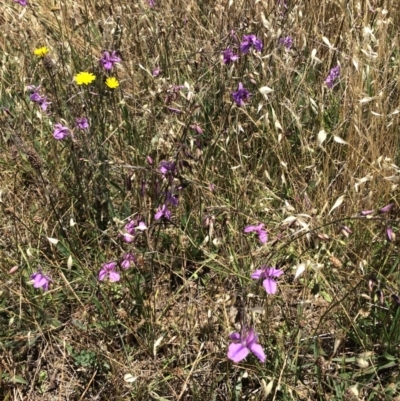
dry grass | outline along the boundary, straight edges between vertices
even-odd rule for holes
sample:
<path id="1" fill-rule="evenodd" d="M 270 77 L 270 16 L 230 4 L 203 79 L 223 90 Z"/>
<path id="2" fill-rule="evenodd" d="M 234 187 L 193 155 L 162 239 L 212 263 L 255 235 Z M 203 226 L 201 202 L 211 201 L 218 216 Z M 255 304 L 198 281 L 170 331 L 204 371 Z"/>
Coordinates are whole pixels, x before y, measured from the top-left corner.
<path id="1" fill-rule="evenodd" d="M 400 390 L 399 310 L 391 297 L 399 293 L 399 240 L 386 238 L 387 227 L 398 232 L 399 135 L 397 131 L 399 111 L 399 10 L 393 2 L 275 1 L 156 1 L 154 9 L 146 2 L 90 1 L 61 3 L 39 0 L 25 7 L 8 0 L 0 19 L 0 80 L 1 132 L 0 207 L 0 400 L 393 400 Z M 254 326 L 268 357 L 264 365 L 252 356 L 237 365 L 227 359 L 228 335 L 245 324 Z M 118 260 L 128 250 L 137 256 L 136 266 L 122 272 L 119 283 L 99 282 L 98 273 L 103 262 Z M 237 50 L 243 35 L 253 33 L 263 40 L 264 51 L 241 56 L 233 66 L 223 64 L 221 54 L 228 46 Z M 265 263 L 286 271 L 278 281 L 278 293 L 266 296 L 264 288 L 249 277 L 251 272 Z M 120 88 L 108 92 L 103 84 L 107 74 L 97 63 L 103 49 L 118 50 L 123 61 L 111 72 L 120 80 Z M 52 135 L 55 122 L 73 128 L 76 117 L 89 116 L 91 127 L 87 133 L 74 129 L 74 138 L 56 142 Z M 129 217 L 141 216 L 149 227 L 128 245 L 119 236 Z M 180 195 L 170 222 L 153 218 L 168 189 Z M 41 85 L 41 91 L 52 103 L 47 113 L 29 99 L 28 85 Z M 53 279 L 48 292 L 33 288 L 29 275 L 41 268 Z M 242 233 L 245 226 L 264 222 L 270 239 L 262 246 L 256 236 Z M 231 98 L 240 81 L 253 95 L 245 107 L 236 107 Z M 176 161 L 180 169 L 173 180 L 163 179 L 158 169 L 162 160 Z M 88 88 L 77 86 L 72 79 L 78 71 L 93 71 L 98 79 Z M 332 66 L 341 65 L 339 82 L 330 90 L 324 82 Z M 47 45 L 52 63 L 35 58 L 33 49 Z M 294 39 L 291 51 L 279 44 L 279 38 L 289 35 Z M 379 214 L 379 208 L 394 202 L 391 212 Z M 265 85 L 274 90 L 265 96 L 258 91 Z M 360 211 L 374 209 L 372 217 L 361 216 Z M 199 135 L 190 127 L 196 123 L 204 130 Z M 160 76 L 152 77 L 153 68 L 160 67 Z M 342 226 L 351 227 L 346 236 Z"/>

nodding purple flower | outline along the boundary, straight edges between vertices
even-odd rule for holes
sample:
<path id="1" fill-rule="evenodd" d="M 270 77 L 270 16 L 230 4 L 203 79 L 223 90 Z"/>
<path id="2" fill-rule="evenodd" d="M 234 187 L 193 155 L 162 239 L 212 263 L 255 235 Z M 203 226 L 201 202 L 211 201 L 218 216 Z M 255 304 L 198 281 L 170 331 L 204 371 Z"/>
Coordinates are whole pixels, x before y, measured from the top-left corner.
<path id="1" fill-rule="evenodd" d="M 163 177 L 166 178 L 172 179 L 175 176 L 176 172 L 176 162 L 162 161 L 160 163 L 159 170 Z"/>
<path id="2" fill-rule="evenodd" d="M 234 53 L 232 49 L 228 48 L 223 52 L 223 62 L 226 64 L 230 64 L 238 60 L 239 58 L 239 56 L 235 54 Z"/>
<path id="3" fill-rule="evenodd" d="M 87 118 L 83 117 L 81 118 L 76 118 L 75 123 L 76 123 L 76 127 L 81 130 L 85 130 L 89 128 L 89 123 Z"/>
<path id="4" fill-rule="evenodd" d="M 190 128 L 196 132 L 198 134 L 203 134 L 203 131 L 201 127 L 197 124 L 193 124 L 189 126 L 191 127 Z"/>
<path id="5" fill-rule="evenodd" d="M 360 213 L 362 216 L 366 216 L 370 215 L 374 213 L 374 210 L 363 210 L 365 211 L 361 211 Z"/>
<path id="6" fill-rule="evenodd" d="M 336 80 L 339 78 L 340 74 L 340 65 L 337 65 L 337 66 L 331 69 L 328 76 L 325 81 L 325 84 L 329 87 L 327 88 L 332 89 L 334 85 Z"/>
<path id="7" fill-rule="evenodd" d="M 110 282 L 118 282 L 120 279 L 120 275 L 119 273 L 115 271 L 117 264 L 116 262 L 109 262 L 103 264 L 98 276 L 99 281 L 102 281 L 108 278 Z"/>
<path id="8" fill-rule="evenodd" d="M 341 226 L 341 231 L 344 236 L 347 237 L 351 234 L 352 234 L 352 230 L 347 226 Z"/>
<path id="9" fill-rule="evenodd" d="M 235 102 L 239 107 L 244 106 L 246 101 L 250 98 L 251 95 L 248 90 L 244 88 L 242 83 L 240 82 L 238 86 L 238 91 L 236 92 L 232 92 L 232 96 Z"/>
<path id="10" fill-rule="evenodd" d="M 114 66 L 117 63 L 121 62 L 121 58 L 117 55 L 116 51 L 112 51 L 111 53 L 108 51 L 104 51 L 101 58 L 99 59 L 99 63 L 102 65 L 105 70 L 111 70 Z"/>
<path id="11" fill-rule="evenodd" d="M 54 127 L 53 137 L 57 140 L 64 140 L 66 137 L 70 135 L 70 133 L 69 128 L 60 124 L 55 124 Z"/>
<path id="12" fill-rule="evenodd" d="M 395 238 L 395 235 L 391 227 L 389 225 L 386 229 L 386 237 L 389 242 L 393 242 Z"/>
<path id="13" fill-rule="evenodd" d="M 154 6 L 155 8 L 155 0 L 148 0 L 149 7 L 153 8 Z"/>
<path id="14" fill-rule="evenodd" d="M 265 362 L 266 356 L 260 344 L 258 344 L 258 337 L 255 332 L 253 328 L 244 328 L 241 333 L 234 332 L 229 336 L 232 341 L 228 348 L 227 357 L 234 362 L 237 363 L 241 361 L 247 357 L 251 351 L 261 362 Z"/>
<path id="15" fill-rule="evenodd" d="M 285 47 L 286 49 L 290 50 L 293 44 L 293 40 L 291 36 L 285 36 L 287 37 L 280 38 L 279 43 Z"/>
<path id="16" fill-rule="evenodd" d="M 152 70 L 152 75 L 153 77 L 157 77 L 160 73 L 161 71 L 160 67 L 157 67 Z"/>
<path id="17" fill-rule="evenodd" d="M 261 223 L 257 225 L 250 225 L 245 227 L 244 232 L 246 233 L 255 232 L 259 237 L 260 242 L 264 244 L 265 243 L 268 241 L 268 234 L 264 227 L 265 227 L 264 224 Z"/>
<path id="18" fill-rule="evenodd" d="M 243 54 L 247 54 L 252 47 L 253 47 L 259 52 L 261 52 L 263 48 L 263 44 L 261 40 L 257 38 L 254 34 L 250 34 L 252 35 L 244 35 L 240 46 L 240 50 Z"/>
<path id="19" fill-rule="evenodd" d="M 166 106 L 167 109 L 173 113 L 178 114 L 182 113 L 180 112 L 182 111 L 177 108 L 172 107 L 168 106 Z"/>
<path id="20" fill-rule="evenodd" d="M 125 270 L 130 268 L 132 264 L 136 263 L 136 259 L 134 255 L 130 253 L 125 253 L 122 258 L 121 264 L 121 268 L 122 268 Z"/>
<path id="21" fill-rule="evenodd" d="M 390 212 L 394 207 L 394 203 L 391 203 L 387 205 L 380 209 L 379 212 L 383 214 L 386 213 Z"/>
<path id="22" fill-rule="evenodd" d="M 171 213 L 169 209 L 167 208 L 166 204 L 162 204 L 164 205 L 158 207 L 157 212 L 154 217 L 155 217 L 155 220 L 158 220 L 162 218 L 169 220 L 171 219 Z"/>
<path id="23" fill-rule="evenodd" d="M 263 286 L 268 294 L 275 294 L 277 290 L 277 284 L 274 278 L 277 278 L 284 274 L 283 270 L 277 269 L 273 267 L 262 266 L 262 267 L 251 274 L 251 278 L 258 280 L 260 279 L 263 280 Z"/>
<path id="24" fill-rule="evenodd" d="M 22 6 L 27 6 L 28 4 L 29 3 L 25 0 L 14 0 L 14 2 L 18 3 Z"/>
<path id="25" fill-rule="evenodd" d="M 47 291 L 49 287 L 49 283 L 52 281 L 50 277 L 46 275 L 45 275 L 40 271 L 33 273 L 30 277 L 31 280 L 33 280 L 33 284 L 34 288 L 41 288 L 44 290 L 42 291 Z"/>

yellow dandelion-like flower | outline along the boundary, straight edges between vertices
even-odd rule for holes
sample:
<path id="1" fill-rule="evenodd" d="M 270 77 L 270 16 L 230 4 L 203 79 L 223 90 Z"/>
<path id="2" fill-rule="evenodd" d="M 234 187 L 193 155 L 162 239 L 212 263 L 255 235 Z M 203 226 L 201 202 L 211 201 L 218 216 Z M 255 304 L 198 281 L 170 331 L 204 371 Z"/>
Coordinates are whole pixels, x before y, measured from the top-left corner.
<path id="1" fill-rule="evenodd" d="M 111 89 L 114 89 L 118 87 L 119 85 L 119 81 L 114 77 L 108 77 L 105 82 L 107 86 Z"/>
<path id="2" fill-rule="evenodd" d="M 93 82 L 96 78 L 97 77 L 93 74 L 88 72 L 81 72 L 77 74 L 76 74 L 74 78 L 75 81 L 77 85 L 87 85 Z"/>
<path id="3" fill-rule="evenodd" d="M 39 56 L 37 57 L 41 57 L 43 58 L 49 51 L 49 50 L 46 46 L 34 49 L 34 55 Z"/>

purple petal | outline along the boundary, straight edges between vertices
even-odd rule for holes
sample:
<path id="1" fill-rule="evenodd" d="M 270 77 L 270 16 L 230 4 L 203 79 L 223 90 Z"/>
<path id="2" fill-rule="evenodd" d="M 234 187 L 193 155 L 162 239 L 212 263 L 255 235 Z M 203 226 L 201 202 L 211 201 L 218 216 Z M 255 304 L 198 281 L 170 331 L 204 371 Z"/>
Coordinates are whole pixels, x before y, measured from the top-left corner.
<path id="1" fill-rule="evenodd" d="M 232 332 L 229 336 L 230 339 L 235 341 L 239 341 L 241 340 L 241 336 L 240 333 L 234 332 L 233 334 Z"/>
<path id="2" fill-rule="evenodd" d="M 268 294 L 275 294 L 277 290 L 277 285 L 275 281 L 272 279 L 268 278 L 263 281 L 263 286 Z"/>
<path id="3" fill-rule="evenodd" d="M 109 276 L 110 283 L 111 282 L 116 282 L 120 280 L 120 274 L 114 271 L 110 271 Z"/>
<path id="4" fill-rule="evenodd" d="M 128 233 L 125 233 L 123 236 L 124 241 L 128 243 L 130 243 L 134 240 L 134 236 Z"/>
<path id="5" fill-rule="evenodd" d="M 47 281 L 46 277 L 41 275 L 42 276 L 37 276 L 37 277 L 34 282 L 34 288 L 40 288 L 45 286 L 47 282 Z"/>
<path id="6" fill-rule="evenodd" d="M 232 360 L 233 362 L 237 363 L 241 361 L 246 358 L 250 351 L 240 343 L 231 343 L 228 348 L 228 352 L 227 354 L 228 358 Z"/>
<path id="7" fill-rule="evenodd" d="M 268 277 L 280 277 L 284 272 L 283 270 L 277 269 L 273 267 L 265 269 L 265 272 Z"/>
<path id="8" fill-rule="evenodd" d="M 264 244 L 265 243 L 268 241 L 268 233 L 264 230 L 260 230 L 259 233 L 259 238 L 260 242 Z"/>
<path id="9" fill-rule="evenodd" d="M 99 281 L 103 281 L 105 278 L 107 274 L 108 273 L 106 269 L 102 268 L 99 273 L 98 278 Z"/>
<path id="10" fill-rule="evenodd" d="M 257 340 L 257 336 L 253 328 L 249 328 L 249 329 L 246 336 L 246 344 L 250 349 L 250 345 L 256 342 Z"/>
<path id="11" fill-rule="evenodd" d="M 251 278 L 258 280 L 259 279 L 264 275 L 264 271 L 263 269 L 259 269 L 255 271 L 251 274 Z"/>
<path id="12" fill-rule="evenodd" d="M 247 225 L 244 229 L 244 232 L 247 233 L 256 231 L 256 226 L 250 225 L 248 227 Z"/>
<path id="13" fill-rule="evenodd" d="M 254 344 L 249 345 L 249 348 L 252 353 L 261 361 L 259 362 L 265 362 L 266 358 L 266 356 L 263 349 L 261 345 L 257 343 L 252 343 Z"/>

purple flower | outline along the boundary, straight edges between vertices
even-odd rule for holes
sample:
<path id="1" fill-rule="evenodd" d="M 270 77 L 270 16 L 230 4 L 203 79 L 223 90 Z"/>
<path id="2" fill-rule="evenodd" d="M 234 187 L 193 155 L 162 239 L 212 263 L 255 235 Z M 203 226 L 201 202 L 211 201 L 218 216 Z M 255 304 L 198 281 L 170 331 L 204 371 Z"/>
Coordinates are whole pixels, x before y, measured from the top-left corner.
<path id="1" fill-rule="evenodd" d="M 191 127 L 190 128 L 196 132 L 198 134 L 203 134 L 203 131 L 201 127 L 197 124 L 193 124 L 189 126 Z"/>
<path id="2" fill-rule="evenodd" d="M 41 288 L 44 290 L 42 291 L 47 291 L 49 286 L 49 283 L 52 281 L 50 277 L 46 275 L 42 274 L 43 273 L 39 271 L 34 273 L 30 276 L 31 281 L 32 279 L 34 288 Z"/>
<path id="3" fill-rule="evenodd" d="M 176 172 L 176 164 L 175 162 L 161 161 L 160 164 L 159 170 L 161 174 L 162 174 L 164 178 L 173 178 Z"/>
<path id="4" fill-rule="evenodd" d="M 386 236 L 388 241 L 391 242 L 395 239 L 395 234 L 394 234 L 392 229 L 389 225 L 386 229 Z"/>
<path id="5" fill-rule="evenodd" d="M 125 270 L 130 268 L 132 264 L 136 262 L 136 259 L 134 255 L 130 253 L 125 253 L 122 258 L 121 265 L 121 267 Z"/>
<path id="6" fill-rule="evenodd" d="M 110 282 L 116 282 L 120 280 L 120 274 L 114 270 L 117 266 L 117 262 L 109 262 L 103 264 L 98 276 L 98 279 L 101 281 L 105 280 L 108 276 Z"/>
<path id="7" fill-rule="evenodd" d="M 37 103 L 39 103 L 39 105 L 43 111 L 46 111 L 48 107 L 51 103 L 52 102 L 48 102 L 46 97 L 42 97 L 41 101 Z"/>
<path id="8" fill-rule="evenodd" d="M 160 71 L 160 67 L 157 67 L 152 70 L 152 75 L 153 77 L 157 77 L 160 73 L 161 69 Z"/>
<path id="9" fill-rule="evenodd" d="M 261 223 L 257 225 L 250 225 L 245 227 L 244 231 L 245 233 L 256 232 L 259 237 L 260 242 L 264 244 L 265 243 L 268 241 L 268 234 L 264 227 L 264 224 Z"/>
<path id="10" fill-rule="evenodd" d="M 152 9 L 155 5 L 155 1 L 153 0 L 148 0 L 149 5 Z"/>
<path id="11" fill-rule="evenodd" d="M 18 3 L 22 6 L 27 6 L 28 4 L 29 3 L 25 0 L 14 0 L 14 2 Z"/>
<path id="12" fill-rule="evenodd" d="M 239 58 L 239 56 L 234 54 L 233 50 L 229 48 L 227 48 L 223 53 L 223 61 L 225 64 L 229 64 L 234 62 L 238 60 Z"/>
<path id="13" fill-rule="evenodd" d="M 390 212 L 393 208 L 394 207 L 394 203 L 391 203 L 387 205 L 380 209 L 379 212 L 383 214 L 384 213 Z"/>
<path id="14" fill-rule="evenodd" d="M 247 89 L 244 88 L 242 83 L 240 82 L 238 86 L 238 91 L 236 92 L 232 92 L 232 96 L 235 102 L 238 106 L 244 106 L 246 101 L 250 98 L 251 94 L 249 93 Z"/>
<path id="15" fill-rule="evenodd" d="M 279 43 L 284 46 L 285 46 L 285 48 L 289 50 L 292 46 L 293 44 L 293 40 L 291 36 L 286 36 L 288 37 L 280 38 Z"/>
<path id="16" fill-rule="evenodd" d="M 240 50 L 243 54 L 247 54 L 249 52 L 250 48 L 254 47 L 257 51 L 261 52 L 263 48 L 263 46 L 262 41 L 255 36 L 256 35 L 250 34 L 252 35 L 244 35 L 240 46 Z"/>
<path id="17" fill-rule="evenodd" d="M 76 118 L 75 123 L 76 121 L 76 127 L 81 130 L 85 130 L 89 128 L 89 123 L 87 118 L 85 117 L 81 117 L 83 118 Z"/>
<path id="18" fill-rule="evenodd" d="M 229 346 L 227 355 L 229 359 L 236 363 L 240 362 L 247 357 L 251 351 L 261 362 L 265 362 L 266 356 L 260 344 L 257 343 L 258 337 L 252 327 L 248 329 L 244 329 L 241 334 L 236 332 L 233 333 L 229 336 L 232 342 Z"/>
<path id="19" fill-rule="evenodd" d="M 26 88 L 31 91 L 30 98 L 30 100 L 39 105 L 43 111 L 46 111 L 51 102 L 48 102 L 46 97 L 45 96 L 41 96 L 38 92 L 40 88 L 40 85 L 36 87 L 34 85 L 30 85 Z"/>
<path id="20" fill-rule="evenodd" d="M 351 233 L 352 235 L 352 230 L 347 226 L 341 226 L 341 231 L 343 235 L 347 238 Z"/>
<path id="21" fill-rule="evenodd" d="M 177 108 L 166 106 L 167 109 L 172 112 L 176 114 L 180 114 L 181 112 L 182 111 Z"/>
<path id="22" fill-rule="evenodd" d="M 69 128 L 60 124 L 55 124 L 54 127 L 53 137 L 57 140 L 64 140 L 70 134 L 69 129 Z"/>
<path id="23" fill-rule="evenodd" d="M 30 96 L 30 100 L 36 103 L 37 103 L 41 102 L 43 98 L 42 97 L 36 90 L 35 91 L 34 90 Z"/>
<path id="24" fill-rule="evenodd" d="M 332 89 L 336 80 L 339 78 L 340 74 L 340 65 L 337 65 L 337 66 L 331 69 L 328 76 L 325 81 L 325 83 L 328 87 L 328 88 Z"/>
<path id="25" fill-rule="evenodd" d="M 362 216 L 366 216 L 370 215 L 374 213 L 374 210 L 365 210 L 360 212 Z"/>
<path id="26" fill-rule="evenodd" d="M 129 243 L 133 241 L 136 234 L 136 230 L 138 230 L 142 231 L 147 229 L 146 225 L 143 221 L 133 220 L 129 218 L 129 220 L 127 224 L 126 224 L 124 228 L 126 233 L 122 234 L 122 235 L 125 242 Z"/>
<path id="27" fill-rule="evenodd" d="M 117 55 L 116 51 L 112 51 L 111 53 L 107 51 L 104 51 L 102 56 L 103 57 L 99 59 L 99 63 L 102 65 L 105 70 L 111 70 L 114 66 L 114 64 L 121 62 L 121 58 Z"/>
<path id="28" fill-rule="evenodd" d="M 171 218 L 171 213 L 169 209 L 167 208 L 166 204 L 162 204 L 164 205 L 158 207 L 157 212 L 155 215 L 155 220 L 158 220 L 162 218 L 163 217 L 168 220 L 172 219 Z"/>
<path id="29" fill-rule="evenodd" d="M 178 195 L 174 194 L 170 191 L 167 191 L 166 194 L 166 204 L 169 204 L 176 207 L 179 203 Z"/>
<path id="30" fill-rule="evenodd" d="M 277 290 L 277 284 L 274 278 L 277 278 L 284 274 L 283 270 L 277 269 L 273 267 L 262 266 L 262 267 L 251 274 L 251 278 L 258 280 L 261 279 L 263 280 L 263 286 L 268 294 L 275 294 Z"/>

